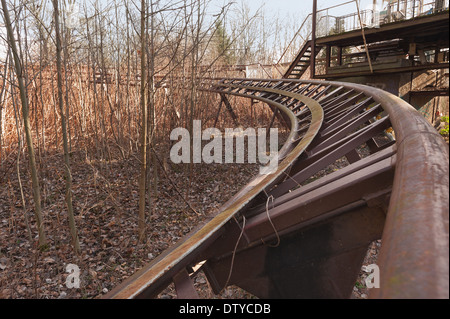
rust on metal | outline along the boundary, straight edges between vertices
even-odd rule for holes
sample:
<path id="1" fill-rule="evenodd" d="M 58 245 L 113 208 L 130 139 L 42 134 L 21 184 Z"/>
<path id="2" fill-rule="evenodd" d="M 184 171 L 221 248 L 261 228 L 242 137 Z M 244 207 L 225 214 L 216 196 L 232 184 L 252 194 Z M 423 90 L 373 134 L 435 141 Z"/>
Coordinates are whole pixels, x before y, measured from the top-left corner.
<path id="1" fill-rule="evenodd" d="M 220 230 L 242 207 L 263 190 L 265 186 L 269 184 L 276 178 L 282 175 L 282 173 L 300 154 L 316 135 L 323 119 L 323 114 L 316 101 L 305 99 L 312 103 L 310 107 L 312 111 L 312 125 L 302 140 L 285 158 L 279 165 L 275 173 L 264 175 L 259 175 L 242 190 L 224 205 L 220 213 L 216 216 L 204 226 L 174 247 L 163 258 L 159 258 L 126 281 L 116 289 L 109 293 L 105 298 L 116 298 L 120 299 L 131 298 L 136 298 L 142 295 L 148 295 L 145 291 L 158 280 L 165 282 L 168 280 L 163 278 L 174 271 L 183 259 L 189 258 L 189 255 L 194 254 L 206 242 L 215 236 Z M 296 136 L 297 125 L 296 118 L 292 112 L 284 106 L 278 103 L 259 97 L 253 97 L 269 103 L 283 112 L 291 119 L 291 134 L 283 148 L 280 152 L 289 148 Z"/>
<path id="2" fill-rule="evenodd" d="M 413 107 L 394 95 L 372 87 L 340 82 L 286 79 L 202 79 L 201 90 L 213 93 L 238 96 L 267 103 L 289 123 L 290 135 L 280 151 L 278 170 L 272 174 L 257 176 L 222 206 L 218 213 L 107 295 L 106 298 L 153 298 L 173 281 L 181 298 L 196 298 L 191 282 L 196 273 L 188 270 L 199 262 L 214 292 L 218 293 L 227 285 L 236 285 L 262 298 L 346 298 L 350 296 L 369 244 L 374 240 L 382 239 L 381 253 L 377 262 L 381 273 L 380 288 L 372 290 L 371 298 L 448 298 L 449 249 L 448 224 L 449 186 L 448 147 L 437 133 Z M 344 167 L 323 177 L 316 178 L 337 162 L 346 163 Z"/>

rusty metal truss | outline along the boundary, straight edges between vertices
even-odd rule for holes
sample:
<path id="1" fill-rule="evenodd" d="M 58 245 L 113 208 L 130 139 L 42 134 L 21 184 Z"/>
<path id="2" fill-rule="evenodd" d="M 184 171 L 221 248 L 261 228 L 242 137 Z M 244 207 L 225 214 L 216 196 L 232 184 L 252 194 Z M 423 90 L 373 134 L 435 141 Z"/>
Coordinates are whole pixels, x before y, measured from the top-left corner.
<path id="1" fill-rule="evenodd" d="M 197 297 L 192 280 L 202 270 L 216 294 L 228 285 L 236 285 L 261 298 L 349 298 L 360 270 L 369 245 L 375 240 L 382 239 L 381 251 L 377 261 L 380 272 L 380 288 L 372 289 L 371 298 L 449 298 L 448 190 L 449 186 L 448 147 L 439 135 L 414 108 L 396 96 L 376 88 L 350 83 L 288 79 L 204 79 L 200 89 L 225 96 L 230 95 L 250 98 L 267 104 L 289 124 L 290 134 L 279 153 L 279 164 L 276 171 L 268 175 L 259 175 L 223 205 L 218 213 L 108 294 L 105 298 L 154 298 L 171 283 L 175 284 L 179 299 Z M 344 167 L 320 178 L 337 160 L 345 163 Z"/>

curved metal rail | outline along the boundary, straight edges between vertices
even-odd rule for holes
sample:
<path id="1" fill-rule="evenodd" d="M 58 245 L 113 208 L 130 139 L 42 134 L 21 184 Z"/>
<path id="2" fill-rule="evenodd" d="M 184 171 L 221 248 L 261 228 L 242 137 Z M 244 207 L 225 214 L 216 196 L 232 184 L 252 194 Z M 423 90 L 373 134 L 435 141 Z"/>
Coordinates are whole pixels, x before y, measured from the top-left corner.
<path id="1" fill-rule="evenodd" d="M 219 213 L 108 294 L 105 298 L 153 298 L 173 281 L 180 298 L 192 298 L 196 296 L 191 280 L 199 270 L 203 270 L 213 290 L 218 293 L 228 285 L 237 285 L 262 298 L 346 298 L 350 296 L 369 244 L 382 236 L 382 247 L 378 262 L 381 275 L 380 289 L 373 289 L 372 298 L 448 298 L 448 147 L 423 117 L 404 101 L 388 93 L 375 88 L 348 83 L 320 81 L 249 79 L 205 79 L 201 90 L 250 98 L 269 104 L 274 112 L 279 112 L 290 127 L 290 134 L 279 154 L 278 170 L 269 175 L 259 175 L 222 206 Z M 326 170 L 330 170 L 335 162 L 344 162 L 346 166 L 321 178 L 315 179 Z"/>

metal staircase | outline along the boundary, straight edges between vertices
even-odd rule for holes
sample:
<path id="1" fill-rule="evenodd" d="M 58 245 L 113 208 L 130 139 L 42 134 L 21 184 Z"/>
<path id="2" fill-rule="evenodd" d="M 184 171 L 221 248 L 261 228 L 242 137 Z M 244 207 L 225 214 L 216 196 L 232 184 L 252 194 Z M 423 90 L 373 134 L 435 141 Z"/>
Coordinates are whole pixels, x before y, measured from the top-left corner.
<path id="1" fill-rule="evenodd" d="M 295 40 L 299 35 L 303 40 L 303 44 L 298 46 L 301 48 L 295 59 L 291 61 L 289 67 L 284 74 L 281 71 L 280 74 L 284 79 L 300 79 L 305 72 L 311 64 L 312 52 L 312 32 L 307 33 L 306 37 L 302 37 L 301 32 L 308 25 L 313 23 L 312 14 L 310 13 L 303 21 L 300 27 L 289 44 L 285 49 L 283 53 L 280 58 L 276 64 L 277 67 L 285 56 L 288 50 L 295 41 Z M 316 45 L 316 54 L 320 51 L 320 47 L 318 51 Z"/>
<path id="2" fill-rule="evenodd" d="M 312 48 L 312 39 L 305 42 L 303 47 L 282 78 L 296 79 L 300 79 L 310 65 L 311 64 Z M 316 47 L 316 54 L 321 50 Z"/>

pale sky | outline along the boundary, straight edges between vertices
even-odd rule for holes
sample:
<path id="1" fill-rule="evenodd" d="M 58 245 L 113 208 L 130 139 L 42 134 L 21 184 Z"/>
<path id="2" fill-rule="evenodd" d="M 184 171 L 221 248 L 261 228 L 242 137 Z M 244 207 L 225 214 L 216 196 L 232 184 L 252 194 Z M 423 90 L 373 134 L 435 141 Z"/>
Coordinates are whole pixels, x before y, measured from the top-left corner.
<path id="1" fill-rule="evenodd" d="M 293 13 L 300 13 L 305 16 L 312 12 L 313 0 L 249 0 L 245 2 L 253 8 L 259 8 L 262 4 L 267 8 L 269 12 L 275 12 L 279 11 L 281 15 L 285 15 Z M 317 5 L 319 10 L 347 2 L 350 0 L 318 0 Z M 354 12 L 356 12 L 356 4 L 352 3 L 341 7 L 341 9 L 337 8 L 334 11 L 343 15 L 350 13 L 347 9 L 354 8 Z M 372 7 L 373 0 L 360 0 L 360 8 L 363 9 Z M 377 0 L 381 4 L 382 0 Z"/>
<path id="2" fill-rule="evenodd" d="M 313 0 L 233 0 L 212 0 L 210 4 L 214 12 L 214 7 L 218 8 L 223 4 L 232 1 L 238 3 L 244 1 L 251 9 L 253 13 L 262 6 L 264 6 L 264 10 L 267 15 L 279 15 L 280 18 L 298 14 L 299 18 L 299 25 L 308 14 L 312 12 Z M 353 2 L 335 9 L 328 14 L 337 16 L 346 14 L 356 12 L 356 4 Z M 349 0 L 318 0 L 318 10 L 347 2 Z M 373 0 L 359 0 L 361 10 L 364 9 L 371 8 Z M 4 55 L 4 46 L 0 37 L 0 56 L 3 61 Z M 0 35 L 4 35 L 4 28 L 0 26 Z M 381 5 L 382 0 L 378 0 L 379 5 Z M 84 2 L 87 0 L 82 0 L 79 2 Z"/>

